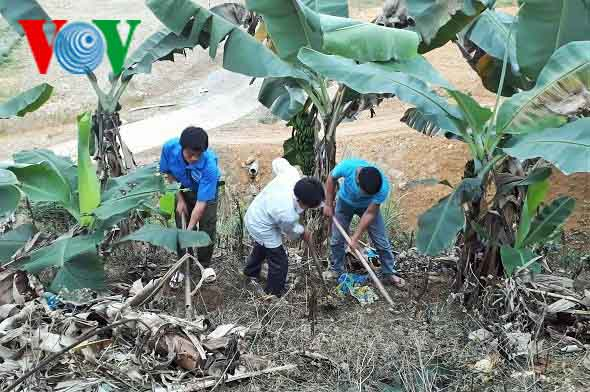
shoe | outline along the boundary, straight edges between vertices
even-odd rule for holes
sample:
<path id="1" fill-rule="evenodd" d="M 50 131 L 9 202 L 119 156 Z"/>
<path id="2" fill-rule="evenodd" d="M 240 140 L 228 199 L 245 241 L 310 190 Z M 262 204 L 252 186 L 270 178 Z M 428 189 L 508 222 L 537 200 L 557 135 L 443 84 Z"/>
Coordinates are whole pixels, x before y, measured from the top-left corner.
<path id="1" fill-rule="evenodd" d="M 271 294 L 267 294 L 265 293 L 260 299 L 264 302 L 269 303 L 267 304 L 274 305 L 280 303 L 287 304 L 288 302 L 285 296 L 279 297 L 275 295 Z"/>
<path id="2" fill-rule="evenodd" d="M 258 281 L 258 279 L 245 274 L 243 271 L 240 271 L 240 274 L 243 280 L 243 281 L 245 288 L 259 295 L 264 295 L 266 294 L 264 290 Z"/>
<path id="3" fill-rule="evenodd" d="M 385 284 L 393 286 L 399 289 L 404 289 L 406 285 L 406 281 L 404 279 L 397 275 L 393 274 L 386 276 L 382 279 Z"/>

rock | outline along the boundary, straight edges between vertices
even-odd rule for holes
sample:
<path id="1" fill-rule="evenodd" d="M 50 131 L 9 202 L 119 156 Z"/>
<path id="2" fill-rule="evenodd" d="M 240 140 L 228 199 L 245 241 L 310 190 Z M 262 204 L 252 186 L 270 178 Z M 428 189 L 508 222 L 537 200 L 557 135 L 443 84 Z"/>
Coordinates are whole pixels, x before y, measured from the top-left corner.
<path id="1" fill-rule="evenodd" d="M 473 367 L 474 370 L 483 373 L 490 373 L 492 372 L 494 367 L 494 363 L 491 358 L 487 357 L 475 363 Z"/>
<path id="2" fill-rule="evenodd" d="M 515 357 L 529 354 L 529 346 L 531 342 L 531 333 L 516 332 L 511 333 L 506 333 L 509 342 L 513 348 L 512 352 L 512 356 Z"/>
<path id="3" fill-rule="evenodd" d="M 468 335 L 468 339 L 472 341 L 480 342 L 484 342 L 491 339 L 494 335 L 491 332 L 484 328 L 475 331 L 473 331 Z"/>

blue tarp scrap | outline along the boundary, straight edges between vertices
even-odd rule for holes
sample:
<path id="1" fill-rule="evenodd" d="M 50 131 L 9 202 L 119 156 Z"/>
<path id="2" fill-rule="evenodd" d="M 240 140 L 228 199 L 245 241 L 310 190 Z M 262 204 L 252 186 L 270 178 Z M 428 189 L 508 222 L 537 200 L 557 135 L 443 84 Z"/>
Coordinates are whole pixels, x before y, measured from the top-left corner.
<path id="1" fill-rule="evenodd" d="M 363 285 L 368 280 L 368 275 L 362 275 L 350 273 L 344 273 L 339 277 L 336 289 L 339 295 L 344 295 L 349 294 L 358 300 L 363 305 L 370 304 L 376 301 L 379 298 L 371 287 Z"/>

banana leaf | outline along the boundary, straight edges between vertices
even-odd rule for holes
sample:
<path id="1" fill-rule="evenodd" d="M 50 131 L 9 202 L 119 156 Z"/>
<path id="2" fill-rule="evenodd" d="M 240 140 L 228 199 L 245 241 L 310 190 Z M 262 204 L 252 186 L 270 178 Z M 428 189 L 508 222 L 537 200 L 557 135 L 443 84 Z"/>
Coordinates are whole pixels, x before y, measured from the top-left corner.
<path id="1" fill-rule="evenodd" d="M 528 235 L 523 243 L 523 246 L 530 246 L 534 244 L 541 244 L 548 240 L 554 232 L 564 224 L 575 208 L 575 198 L 565 196 L 556 199 L 542 209 L 536 216 L 531 224 L 530 230 Z"/>
<path id="2" fill-rule="evenodd" d="M 43 83 L 16 96 L 3 103 L 0 104 L 0 119 L 8 119 L 16 117 L 23 117 L 28 113 L 34 112 L 47 102 L 53 91 L 53 87 L 47 83 Z"/>
<path id="3" fill-rule="evenodd" d="M 556 50 L 571 42 L 588 40 L 590 36 L 590 5 L 587 0 L 519 0 L 520 9 L 519 14 L 518 32 L 516 38 L 518 62 L 524 74 L 532 80 L 536 79 Z"/>
<path id="4" fill-rule="evenodd" d="M 373 24 L 316 12 L 299 1 L 283 0 L 247 0 L 247 7 L 263 17 L 268 32 L 279 57 L 290 62 L 295 62 L 300 49 L 304 47 L 312 48 L 322 52 L 336 54 L 363 62 L 370 61 L 388 61 L 394 59 L 407 59 L 415 56 L 419 40 L 418 36 L 412 32 L 399 29 L 388 28 Z M 340 1 L 344 4 L 345 0 Z"/>
<path id="5" fill-rule="evenodd" d="M 20 192 L 17 186 L 18 184 L 18 180 L 15 174 L 8 170 L 0 169 L 0 218 L 13 213 L 16 209 L 20 200 Z"/>
<path id="6" fill-rule="evenodd" d="M 144 59 L 143 52 L 138 51 L 133 54 L 133 63 L 128 62 L 128 72 L 132 71 L 135 64 L 141 64 L 144 70 L 150 58 L 160 57 L 167 49 L 169 54 L 176 53 L 179 49 L 193 48 L 198 45 L 205 49 L 209 47 L 209 54 L 211 58 L 215 58 L 219 44 L 225 41 L 223 60 L 223 67 L 230 71 L 253 77 L 292 77 L 307 80 L 308 76 L 303 71 L 284 61 L 246 32 L 235 25 L 188 0 L 147 0 L 147 5 L 158 19 L 177 37 L 160 35 L 163 47 L 159 47 L 153 43 L 144 47 L 148 58 Z"/>
<path id="7" fill-rule="evenodd" d="M 577 115 L 579 111 L 588 106 L 588 96 L 590 96 L 590 41 L 582 41 L 567 44 L 556 51 L 551 57 L 539 75 L 535 87 L 531 90 L 516 94 L 502 104 L 498 112 L 497 127 L 497 133 L 523 134 L 541 131 L 546 128 L 556 128 L 566 123 L 569 117 Z"/>
<path id="8" fill-rule="evenodd" d="M 456 125 L 439 115 L 426 115 L 416 108 L 408 108 L 400 120 L 400 121 L 404 123 L 409 127 L 427 136 L 432 137 L 436 136 L 443 137 L 450 140 L 459 140 L 464 141 Z M 445 129 L 437 123 L 441 120 L 444 125 L 442 125 L 452 129 Z"/>
<path id="9" fill-rule="evenodd" d="M 522 248 L 526 237 L 529 233 L 531 224 L 534 217 L 536 216 L 538 208 L 544 200 L 549 190 L 549 179 L 544 180 L 530 185 L 527 190 L 527 194 L 522 208 L 521 215 L 516 237 L 515 248 Z"/>
<path id="10" fill-rule="evenodd" d="M 559 128 L 547 128 L 542 131 L 523 135 L 515 136 L 509 139 L 502 148 L 505 153 L 521 160 L 536 158 L 542 158 L 550 162 L 562 172 L 567 175 L 575 173 L 586 173 L 590 172 L 590 118 L 583 118 L 567 124 Z"/>
<path id="11" fill-rule="evenodd" d="M 533 259 L 537 258 L 537 255 L 533 253 L 530 249 L 517 249 L 507 246 L 502 246 L 500 250 L 501 255 L 501 259 L 506 276 L 510 277 L 518 269 L 528 264 L 528 269 L 539 274 L 541 271 L 541 265 L 535 261 L 529 264 Z"/>
<path id="12" fill-rule="evenodd" d="M 10 164 L 6 168 L 14 173 L 18 179 L 20 184 L 19 187 L 31 202 L 55 202 L 61 205 L 78 220 L 79 214 L 79 210 L 76 202 L 76 198 L 71 189 L 69 184 L 61 175 L 50 163 L 44 161 L 36 164 Z"/>
<path id="13" fill-rule="evenodd" d="M 36 232 L 36 230 L 32 224 L 23 224 L 1 236 L 0 237 L 0 266 L 9 261 L 10 261 L 15 252 L 27 244 L 27 243 L 33 236 Z"/>
<path id="14" fill-rule="evenodd" d="M 100 203 L 101 196 L 100 185 L 94 166 L 91 161 L 90 153 L 89 149 L 91 133 L 91 114 L 87 112 L 78 117 L 78 187 L 79 199 L 80 221 L 81 226 L 90 226 L 94 220 L 92 213 Z"/>
<path id="15" fill-rule="evenodd" d="M 415 25 L 412 29 L 420 34 L 422 41 L 419 48 L 419 53 L 426 53 L 432 50 L 445 45 L 448 42 L 455 39 L 456 35 L 462 30 L 490 5 L 494 2 L 487 0 L 440 0 L 436 1 L 428 0 L 412 0 L 407 2 L 408 9 L 408 13 L 415 21 Z"/>
<path id="16" fill-rule="evenodd" d="M 93 211 L 98 221 L 97 226 L 98 229 L 105 229 L 119 222 L 126 217 L 132 210 L 151 208 L 156 200 L 156 196 L 164 194 L 169 190 L 164 182 L 163 178 L 158 171 L 158 164 L 153 164 L 140 168 L 124 176 L 109 179 L 101 197 L 101 204 Z"/>
<path id="17" fill-rule="evenodd" d="M 20 0 L 16 1 L 12 0 L 0 0 L 0 14 L 8 23 L 21 37 L 25 35 L 25 33 L 22 27 L 18 22 L 22 20 L 52 20 L 36 0 Z M 54 41 L 55 26 L 51 23 L 45 23 L 43 28 L 49 43 Z"/>
<path id="18" fill-rule="evenodd" d="M 266 78 L 263 83 L 259 91 L 258 98 L 259 102 L 271 110 L 272 114 L 286 121 L 287 121 L 302 110 L 307 99 L 306 93 L 299 85 L 295 79 L 291 78 Z"/>
<path id="19" fill-rule="evenodd" d="M 83 288 L 100 289 L 104 287 L 104 272 L 103 265 L 97 255 L 97 246 L 103 238 L 97 234 L 74 237 L 64 237 L 57 240 L 50 245 L 32 252 L 28 258 L 17 264 L 18 268 L 34 273 L 38 273 L 45 269 L 53 267 L 59 268 L 50 289 L 58 292 L 63 289 L 73 290 Z"/>
<path id="20" fill-rule="evenodd" d="M 198 231 L 190 231 L 173 228 L 165 228 L 160 225 L 148 224 L 135 232 L 123 238 L 118 242 L 135 241 L 147 242 L 158 247 L 163 247 L 174 253 L 178 252 L 178 248 L 183 249 L 194 247 L 205 247 L 211 244 L 211 239 L 207 233 Z"/>
<path id="21" fill-rule="evenodd" d="M 402 101 L 412 104 L 431 120 L 435 122 L 439 127 L 446 129 L 461 129 L 456 125 L 463 123 L 462 114 L 456 107 L 449 104 L 447 100 L 437 95 L 426 82 L 412 76 L 396 71 L 394 63 L 391 68 L 388 63 L 369 63 L 359 64 L 352 60 L 333 55 L 326 55 L 304 47 L 298 57 L 301 62 L 325 78 L 343 83 L 352 90 L 362 94 L 376 93 L 383 94 L 387 93 L 395 95 Z"/>
<path id="22" fill-rule="evenodd" d="M 453 245 L 458 232 L 464 227 L 465 219 L 462 204 L 480 196 L 481 194 L 481 180 L 477 178 L 469 178 L 463 180 L 450 195 L 440 200 L 436 205 L 432 207 L 419 217 L 418 222 L 418 229 L 416 237 L 416 244 L 419 251 L 423 254 L 433 256 L 440 254 L 443 251 Z"/>
<path id="23" fill-rule="evenodd" d="M 21 164 L 36 164 L 42 162 L 47 162 L 56 172 L 60 174 L 69 185 L 71 190 L 77 190 L 78 186 L 78 170 L 74 162 L 68 157 L 60 156 L 56 155 L 53 151 L 44 149 L 36 149 L 34 150 L 30 150 L 20 151 L 14 154 L 13 157 L 14 162 Z"/>

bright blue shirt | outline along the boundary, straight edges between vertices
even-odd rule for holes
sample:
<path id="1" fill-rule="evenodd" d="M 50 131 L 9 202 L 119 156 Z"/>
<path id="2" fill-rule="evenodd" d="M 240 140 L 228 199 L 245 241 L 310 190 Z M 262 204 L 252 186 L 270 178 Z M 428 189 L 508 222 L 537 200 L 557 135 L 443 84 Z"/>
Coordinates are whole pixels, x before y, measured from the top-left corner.
<path id="1" fill-rule="evenodd" d="M 332 170 L 331 175 L 335 180 L 343 178 L 343 182 L 340 186 L 338 193 L 338 197 L 354 208 L 366 208 L 371 204 L 381 204 L 385 202 L 388 196 L 389 190 L 389 182 L 387 178 L 380 169 L 377 168 L 381 174 L 383 182 L 380 190 L 374 195 L 369 195 L 362 191 L 357 182 L 357 169 L 368 166 L 375 167 L 375 166 L 361 159 L 347 159 L 342 161 Z"/>
<path id="2" fill-rule="evenodd" d="M 218 167 L 218 159 L 216 155 L 212 150 L 208 149 L 202 154 L 199 160 L 189 165 L 184 159 L 181 146 L 178 138 L 174 138 L 165 143 L 162 149 L 160 161 L 160 172 L 170 174 L 175 177 L 182 187 L 192 190 L 196 195 L 196 200 L 205 202 L 216 199 L 217 195 L 217 187 L 220 176 L 220 171 Z"/>

